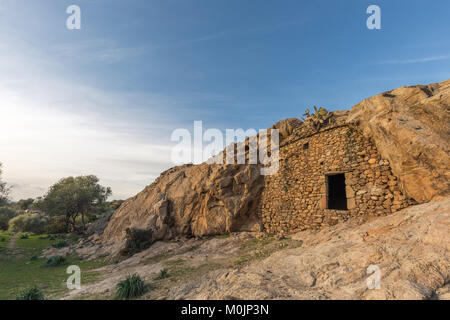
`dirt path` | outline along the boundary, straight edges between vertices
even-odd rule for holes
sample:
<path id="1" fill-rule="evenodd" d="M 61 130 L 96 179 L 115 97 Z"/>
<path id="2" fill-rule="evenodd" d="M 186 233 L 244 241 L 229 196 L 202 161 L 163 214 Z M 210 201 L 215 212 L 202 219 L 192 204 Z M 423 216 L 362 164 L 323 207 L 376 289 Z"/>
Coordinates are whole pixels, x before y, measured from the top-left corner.
<path id="1" fill-rule="evenodd" d="M 10 241 L 6 247 L 8 249 L 14 249 L 16 246 L 16 240 L 18 237 L 19 236 L 15 236 L 11 237 Z"/>

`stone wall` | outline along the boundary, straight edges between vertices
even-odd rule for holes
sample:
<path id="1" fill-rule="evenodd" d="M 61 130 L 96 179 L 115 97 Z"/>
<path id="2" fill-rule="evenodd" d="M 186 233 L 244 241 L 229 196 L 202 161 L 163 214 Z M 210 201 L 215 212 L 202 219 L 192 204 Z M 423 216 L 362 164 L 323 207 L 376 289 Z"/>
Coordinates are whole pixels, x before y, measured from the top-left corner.
<path id="1" fill-rule="evenodd" d="M 339 120 L 318 132 L 306 126 L 299 127 L 290 138 L 280 146 L 280 167 L 277 174 L 265 177 L 264 188 L 261 197 L 261 216 L 266 232 L 284 234 L 295 231 L 309 229 L 314 229 L 344 221 L 351 217 L 366 215 L 381 216 L 397 211 L 410 205 L 413 200 L 407 199 L 402 193 L 396 177 L 392 174 L 389 161 L 382 159 L 373 142 L 362 135 L 358 128 L 347 125 L 344 120 Z M 345 189 L 347 210 L 336 210 L 328 209 L 327 175 L 338 174 L 342 172 L 345 176 Z"/>

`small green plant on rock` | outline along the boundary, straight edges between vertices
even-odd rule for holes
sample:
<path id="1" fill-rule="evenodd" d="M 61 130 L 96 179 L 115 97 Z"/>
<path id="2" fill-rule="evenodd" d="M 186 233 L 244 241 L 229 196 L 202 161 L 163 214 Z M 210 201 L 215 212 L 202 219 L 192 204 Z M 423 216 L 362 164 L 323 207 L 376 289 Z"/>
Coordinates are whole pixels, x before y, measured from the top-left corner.
<path id="1" fill-rule="evenodd" d="M 327 124 L 330 124 L 334 122 L 333 112 L 329 112 L 329 111 L 322 107 L 321 106 L 318 110 L 316 106 L 313 106 L 314 110 L 314 114 L 313 112 L 312 115 L 309 109 L 306 110 L 304 115 L 303 116 L 307 118 L 302 118 L 303 122 L 311 126 L 316 132 L 320 130 L 321 128 Z"/>
<path id="2" fill-rule="evenodd" d="M 126 279 L 120 282 L 116 286 L 117 291 L 116 294 L 116 299 L 132 299 L 137 298 L 141 296 L 146 292 L 147 288 L 144 282 L 137 273 L 132 275 L 128 275 Z"/>
<path id="3" fill-rule="evenodd" d="M 45 298 L 42 292 L 37 286 L 34 286 L 30 288 L 23 291 L 16 296 L 16 300 L 45 300 Z"/>
<path id="4" fill-rule="evenodd" d="M 167 269 L 165 268 L 161 270 L 160 271 L 159 275 L 154 278 L 154 280 L 161 280 L 169 277 L 169 274 Z"/>

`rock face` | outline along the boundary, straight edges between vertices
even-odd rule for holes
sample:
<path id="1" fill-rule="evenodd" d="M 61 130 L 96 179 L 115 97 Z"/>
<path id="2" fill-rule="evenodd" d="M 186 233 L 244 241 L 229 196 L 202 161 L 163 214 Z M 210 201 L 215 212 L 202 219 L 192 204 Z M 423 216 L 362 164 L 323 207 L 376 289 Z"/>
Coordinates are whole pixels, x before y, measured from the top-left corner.
<path id="1" fill-rule="evenodd" d="M 187 165 L 173 168 L 165 172 L 151 185 L 146 188 L 136 196 L 126 201 L 113 216 L 102 236 L 106 241 L 121 240 L 125 237 L 125 228 L 134 228 L 152 231 L 154 241 L 173 238 L 178 235 L 199 236 L 221 234 L 232 231 L 260 230 L 260 219 L 255 215 L 258 204 L 258 195 L 262 186 L 260 173 L 257 166 L 239 165 L 241 166 L 211 165 L 203 164 L 201 165 Z"/>
<path id="2" fill-rule="evenodd" d="M 382 156 L 390 161 L 393 173 L 399 178 L 404 193 L 418 202 L 423 203 L 450 193 L 450 80 L 434 84 L 403 87 L 377 95 L 362 101 L 351 109 L 348 121 L 358 124 L 366 134 L 372 138 Z"/>
<path id="3" fill-rule="evenodd" d="M 420 299 L 450 299 L 450 285 L 450 239 L 448 231 L 450 227 L 449 198 L 435 202 L 411 207 L 395 214 L 358 226 L 348 222 L 324 229 L 318 233 L 307 231 L 296 234 L 291 238 L 303 240 L 303 245 L 299 248 L 278 251 L 264 260 L 253 263 L 241 269 L 217 271 L 206 275 L 196 282 L 174 286 L 169 297 L 177 299 L 223 299 L 229 297 L 240 299 Z M 375 269 L 379 270 L 380 288 L 368 289 L 367 282 Z"/>
<path id="4" fill-rule="evenodd" d="M 127 200 L 114 215 L 102 235 L 102 240 L 106 242 L 124 240 L 126 228 L 134 228 L 148 230 L 152 233 L 153 240 L 171 239 L 179 235 L 194 236 L 200 236 L 220 234 L 236 231 L 257 231 L 261 229 L 261 219 L 258 215 L 261 190 L 263 186 L 263 177 L 260 173 L 260 165 L 209 165 L 205 163 L 200 165 L 186 165 L 172 168 L 162 173 L 158 179 L 133 198 Z M 295 127 L 301 125 L 301 121 L 297 119 L 286 119 L 275 124 L 272 128 L 279 129 L 281 140 L 290 135 Z"/>

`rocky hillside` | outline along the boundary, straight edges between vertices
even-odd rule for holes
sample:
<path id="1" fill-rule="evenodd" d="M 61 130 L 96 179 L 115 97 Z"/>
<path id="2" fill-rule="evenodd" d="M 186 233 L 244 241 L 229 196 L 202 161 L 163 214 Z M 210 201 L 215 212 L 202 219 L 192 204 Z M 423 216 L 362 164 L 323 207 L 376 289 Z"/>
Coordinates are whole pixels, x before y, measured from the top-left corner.
<path id="1" fill-rule="evenodd" d="M 450 190 L 450 80 L 439 83 L 399 88 L 364 100 L 351 109 L 348 121 L 357 123 L 361 127 L 365 134 L 372 137 L 381 155 L 390 161 L 393 173 L 398 177 L 403 186 L 403 190 L 406 195 L 413 198 L 420 203 L 426 202 L 449 194 Z"/>
<path id="2" fill-rule="evenodd" d="M 353 220 L 317 231 L 303 231 L 286 238 L 271 237 L 262 233 L 238 232 L 231 235 L 156 242 L 152 247 L 125 260 L 97 270 L 99 277 L 95 283 L 82 286 L 81 290 L 71 291 L 65 299 L 113 298 L 115 291 L 115 285 L 129 274 L 138 273 L 151 287 L 143 299 L 369 299 L 450 299 L 450 205 L 450 197 L 440 200 L 408 208 L 385 217 L 377 218 L 362 224 L 358 221 Z M 103 247 L 88 241 L 74 250 L 79 256 L 89 257 L 103 255 Z M 369 290 L 367 286 L 367 269 L 372 264 L 380 269 L 380 289 Z M 156 278 L 162 269 L 166 269 L 168 277 L 164 279 Z"/>
<path id="3" fill-rule="evenodd" d="M 242 165 L 231 166 L 202 164 L 176 167 L 165 172 L 153 183 L 136 196 L 126 201 L 113 216 L 102 236 L 102 241 L 117 243 L 125 239 L 127 227 L 147 230 L 151 234 L 152 240 L 171 239 L 182 235 L 193 236 L 216 235 L 236 231 L 257 231 L 261 229 L 258 206 L 264 177 L 260 175 L 258 166 Z M 393 172 L 401 183 L 402 189 L 408 196 L 421 203 L 450 194 L 450 147 L 450 80 L 444 82 L 423 86 L 403 87 L 371 97 L 354 106 L 349 113 L 347 121 L 358 126 L 368 136 L 374 140 L 382 156 L 390 161 Z M 299 119 L 286 119 L 273 126 L 280 129 L 281 139 L 287 139 L 295 127 L 303 125 Z"/>

